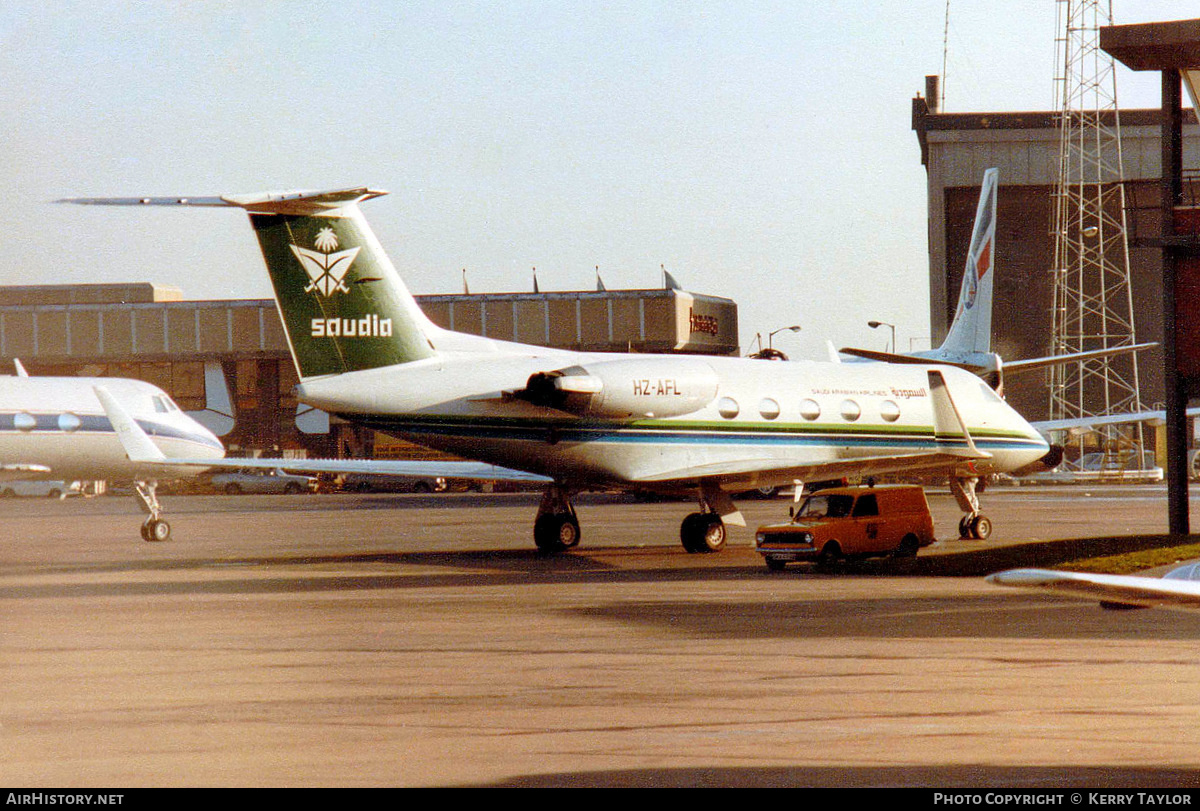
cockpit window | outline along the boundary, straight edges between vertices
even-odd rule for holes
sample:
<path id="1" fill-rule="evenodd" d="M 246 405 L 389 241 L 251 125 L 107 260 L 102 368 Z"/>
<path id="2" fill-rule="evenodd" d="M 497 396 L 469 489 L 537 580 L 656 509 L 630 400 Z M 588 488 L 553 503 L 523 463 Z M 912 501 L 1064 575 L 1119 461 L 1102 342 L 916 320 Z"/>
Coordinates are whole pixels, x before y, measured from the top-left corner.
<path id="1" fill-rule="evenodd" d="M 153 395 L 152 397 L 154 408 L 157 413 L 168 413 L 179 410 L 178 406 L 166 395 Z"/>

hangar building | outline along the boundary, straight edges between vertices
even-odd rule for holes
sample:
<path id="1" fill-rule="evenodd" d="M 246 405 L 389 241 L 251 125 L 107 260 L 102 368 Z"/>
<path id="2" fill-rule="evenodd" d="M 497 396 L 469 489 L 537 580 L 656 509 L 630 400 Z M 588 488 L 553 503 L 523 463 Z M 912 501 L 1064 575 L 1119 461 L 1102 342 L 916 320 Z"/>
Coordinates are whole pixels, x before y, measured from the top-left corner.
<path id="1" fill-rule="evenodd" d="M 219 433 L 232 455 L 412 458 L 426 453 L 412 445 L 329 419 L 326 414 L 299 406 L 291 390 L 298 381 L 273 299 L 185 301 L 179 288 L 145 283 L 0 287 L 0 358 L 19 358 L 32 375 L 132 377 L 148 381 L 170 393 L 179 405 Z M 738 354 L 737 306 L 732 300 L 671 289 L 421 296 L 416 298 L 432 321 L 446 328 L 505 340 L 586 351 L 713 354 Z"/>
<path id="2" fill-rule="evenodd" d="M 993 349 L 1007 359 L 1032 358 L 1050 354 L 1053 293 L 1053 198 L 1058 166 L 1059 132 L 1053 112 L 1004 112 L 942 113 L 937 107 L 935 86 L 930 85 L 929 99 L 918 95 L 913 101 L 912 123 L 927 171 L 929 248 L 930 317 L 934 346 L 945 336 L 957 302 L 983 172 L 989 167 L 999 167 L 994 297 Z M 1124 163 L 1135 325 L 1138 341 L 1159 341 L 1162 333 L 1160 262 L 1158 248 L 1137 245 L 1137 234 L 1157 235 L 1160 167 L 1159 110 L 1126 110 L 1120 112 Z M 1010 402 L 1030 419 L 1045 419 L 1050 405 L 1047 377 L 1040 371 L 1007 379 L 1005 392 Z M 1141 353 L 1141 400 L 1147 408 L 1163 401 L 1162 356 L 1157 348 Z M 1185 166 L 1200 166 L 1200 131 L 1190 110 L 1184 130 Z"/>

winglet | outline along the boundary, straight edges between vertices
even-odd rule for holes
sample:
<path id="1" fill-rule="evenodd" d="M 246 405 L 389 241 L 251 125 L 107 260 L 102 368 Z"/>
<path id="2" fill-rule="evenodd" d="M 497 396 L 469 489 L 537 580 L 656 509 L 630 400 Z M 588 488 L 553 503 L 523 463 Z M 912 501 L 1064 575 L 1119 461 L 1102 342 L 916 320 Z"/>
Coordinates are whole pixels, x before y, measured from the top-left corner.
<path id="1" fill-rule="evenodd" d="M 120 441 L 130 461 L 154 463 L 166 461 L 166 457 L 145 432 L 113 396 L 103 386 L 94 386 L 94 390 Z"/>
<path id="2" fill-rule="evenodd" d="M 928 376 L 933 408 L 935 439 L 940 443 L 957 441 L 960 435 L 965 442 L 967 453 L 971 458 L 990 458 L 991 454 L 978 450 L 951 396 L 943 375 L 940 371 L 930 370 Z"/>

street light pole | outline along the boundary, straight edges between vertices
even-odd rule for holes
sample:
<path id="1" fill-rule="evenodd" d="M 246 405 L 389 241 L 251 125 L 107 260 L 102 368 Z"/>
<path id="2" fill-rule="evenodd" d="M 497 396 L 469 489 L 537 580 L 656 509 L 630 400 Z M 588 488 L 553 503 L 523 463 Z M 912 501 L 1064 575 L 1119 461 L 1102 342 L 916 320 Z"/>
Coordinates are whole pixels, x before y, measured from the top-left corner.
<path id="1" fill-rule="evenodd" d="M 801 330 L 801 325 L 793 325 L 791 326 L 783 327 L 770 332 L 768 336 L 768 348 L 773 348 L 773 336 L 779 332 L 786 331 L 797 332 Z"/>
<path id="2" fill-rule="evenodd" d="M 874 320 L 868 321 L 868 326 L 874 329 L 883 326 L 887 326 L 891 328 L 891 338 L 890 351 L 895 352 L 898 350 L 896 348 L 895 325 L 885 322 Z"/>

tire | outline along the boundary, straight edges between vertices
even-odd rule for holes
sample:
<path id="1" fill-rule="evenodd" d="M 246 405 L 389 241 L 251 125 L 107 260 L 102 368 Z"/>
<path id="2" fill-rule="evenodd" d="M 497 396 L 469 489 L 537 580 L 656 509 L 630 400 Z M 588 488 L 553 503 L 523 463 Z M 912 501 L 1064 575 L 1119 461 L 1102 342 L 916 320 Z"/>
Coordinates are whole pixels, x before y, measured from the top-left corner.
<path id="1" fill-rule="evenodd" d="M 534 541 L 539 551 L 550 554 L 557 553 L 577 546 L 581 538 L 581 533 L 577 520 L 570 514 L 548 514 L 539 517 L 535 522 L 534 529 Z"/>
<path id="2" fill-rule="evenodd" d="M 418 494 L 428 494 L 432 493 L 433 489 L 426 481 L 417 481 L 412 487 L 412 492 Z"/>
<path id="3" fill-rule="evenodd" d="M 681 542 L 687 552 L 692 553 L 707 553 L 719 551 L 725 545 L 727 534 L 726 528 L 720 517 L 713 514 L 699 513 L 690 513 L 681 524 L 680 534 Z"/>
<path id="4" fill-rule="evenodd" d="M 900 544 L 894 552 L 894 556 L 898 558 L 911 558 L 917 556 L 920 545 L 920 539 L 915 535 L 910 533 L 903 538 Z"/>
<path id="5" fill-rule="evenodd" d="M 990 537 L 992 530 L 991 520 L 982 515 L 978 515 L 971 521 L 971 533 L 973 537 L 979 540 L 986 540 Z"/>
<path id="6" fill-rule="evenodd" d="M 296 495 L 302 492 L 301 486 L 295 482 L 288 482 L 284 488 L 284 493 L 288 495 Z"/>
<path id="7" fill-rule="evenodd" d="M 48 492 L 47 497 L 51 499 L 56 499 L 61 497 L 62 493 L 59 489 L 52 489 Z"/>
<path id="8" fill-rule="evenodd" d="M 824 545 L 818 557 L 817 562 L 818 567 L 827 569 L 834 568 L 844 560 L 844 556 L 839 543 L 835 540 L 831 540 Z"/>
<path id="9" fill-rule="evenodd" d="M 143 524 L 141 532 L 143 539 L 148 542 L 164 542 L 169 540 L 171 536 L 170 526 L 165 520 L 159 519 L 152 519 Z"/>
<path id="10" fill-rule="evenodd" d="M 787 561 L 769 557 L 765 559 L 768 570 L 775 572 L 784 571 L 786 568 Z"/>
<path id="11" fill-rule="evenodd" d="M 242 489 L 240 485 L 235 482 L 230 482 L 223 488 L 226 495 L 238 495 L 242 493 Z"/>

